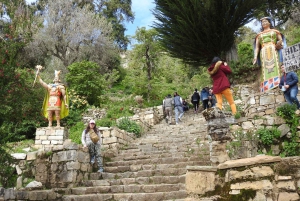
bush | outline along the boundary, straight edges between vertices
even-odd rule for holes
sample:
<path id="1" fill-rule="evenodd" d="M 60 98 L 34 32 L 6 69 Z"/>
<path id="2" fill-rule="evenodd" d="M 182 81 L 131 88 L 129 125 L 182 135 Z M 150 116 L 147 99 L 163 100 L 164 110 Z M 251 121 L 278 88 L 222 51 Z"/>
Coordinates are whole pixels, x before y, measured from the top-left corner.
<path id="1" fill-rule="evenodd" d="M 97 121 L 97 125 L 103 127 L 111 127 L 115 125 L 116 125 L 115 120 L 116 119 L 108 118 L 103 118 Z"/>
<path id="2" fill-rule="evenodd" d="M 69 137 L 72 141 L 73 142 L 77 144 L 81 144 L 81 135 L 83 131 L 85 128 L 84 123 L 82 122 L 77 122 L 75 125 L 70 128 L 70 132 Z"/>
<path id="3" fill-rule="evenodd" d="M 133 133 L 137 136 L 135 137 L 141 137 L 141 130 L 142 130 L 140 125 L 135 122 L 130 120 L 128 117 L 125 117 L 121 119 L 118 123 L 117 127 L 128 132 Z"/>
<path id="4" fill-rule="evenodd" d="M 281 134 L 280 130 L 278 130 L 278 129 L 274 127 L 269 129 L 265 128 L 260 128 L 256 133 L 258 134 L 259 138 L 264 145 L 271 145 L 273 143 L 274 139 L 275 139 L 279 138 Z"/>

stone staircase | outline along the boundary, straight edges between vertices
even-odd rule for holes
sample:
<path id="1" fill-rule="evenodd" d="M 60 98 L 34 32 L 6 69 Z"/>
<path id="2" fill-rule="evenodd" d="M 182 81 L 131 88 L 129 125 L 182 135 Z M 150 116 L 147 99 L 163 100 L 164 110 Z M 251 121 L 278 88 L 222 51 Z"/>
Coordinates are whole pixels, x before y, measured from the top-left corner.
<path id="1" fill-rule="evenodd" d="M 190 111 L 184 115 L 180 124 L 176 125 L 168 125 L 164 120 L 155 126 L 140 138 L 136 139 L 133 143 L 119 150 L 119 155 L 109 160 L 111 161 L 104 161 L 104 173 L 89 173 L 89 178 L 85 178 L 79 187 L 52 189 L 44 196 L 45 200 L 74 201 L 172 201 L 170 200 L 183 201 L 187 197 L 187 193 L 185 189 L 185 182 L 186 166 L 190 166 L 194 165 L 201 166 L 210 165 L 209 156 L 209 147 L 208 143 L 205 139 L 207 132 L 206 122 L 202 114 L 195 114 Z M 56 193 L 55 199 L 51 199 L 51 193 Z"/>

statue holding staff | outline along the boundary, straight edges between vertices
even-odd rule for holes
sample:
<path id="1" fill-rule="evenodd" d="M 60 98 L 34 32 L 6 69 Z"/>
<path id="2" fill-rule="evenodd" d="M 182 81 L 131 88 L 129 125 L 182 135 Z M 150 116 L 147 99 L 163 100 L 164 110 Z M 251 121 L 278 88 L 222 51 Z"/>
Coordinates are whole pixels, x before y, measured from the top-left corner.
<path id="1" fill-rule="evenodd" d="M 59 78 L 61 71 L 59 71 L 55 70 L 55 76 L 53 82 L 53 84 L 47 84 L 43 81 L 39 75 L 39 72 L 42 67 L 43 66 L 35 66 L 38 70 L 36 75 L 40 83 L 47 91 L 47 92 L 44 99 L 42 110 L 43 116 L 47 118 L 49 123 L 48 126 L 52 128 L 52 124 L 53 120 L 57 120 L 57 127 L 60 127 L 60 120 L 65 117 L 68 116 L 69 112 L 68 103 L 68 97 L 66 88 L 61 82 Z M 55 114 L 54 116 L 52 115 Z"/>
<path id="2" fill-rule="evenodd" d="M 278 86 L 280 81 L 280 65 L 283 61 L 282 56 L 281 49 L 285 47 L 286 45 L 284 36 L 277 30 L 273 26 L 270 17 L 265 17 L 260 19 L 262 28 L 261 27 L 261 32 L 257 34 L 255 39 L 254 46 L 254 53 L 253 64 L 257 63 L 262 69 L 262 75 L 260 87 L 260 91 L 263 92 L 274 88 Z"/>

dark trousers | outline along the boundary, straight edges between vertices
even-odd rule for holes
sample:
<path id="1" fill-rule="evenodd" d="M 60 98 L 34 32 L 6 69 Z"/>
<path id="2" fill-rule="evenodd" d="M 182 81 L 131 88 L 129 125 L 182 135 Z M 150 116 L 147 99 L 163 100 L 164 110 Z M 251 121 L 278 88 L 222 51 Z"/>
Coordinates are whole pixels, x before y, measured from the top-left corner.
<path id="1" fill-rule="evenodd" d="M 192 101 L 192 103 L 194 107 L 194 111 L 198 111 L 199 105 L 199 101 Z"/>
<path id="2" fill-rule="evenodd" d="M 203 109 L 205 110 L 205 109 L 209 108 L 208 101 L 210 100 L 207 99 L 202 101 L 203 105 Z"/>

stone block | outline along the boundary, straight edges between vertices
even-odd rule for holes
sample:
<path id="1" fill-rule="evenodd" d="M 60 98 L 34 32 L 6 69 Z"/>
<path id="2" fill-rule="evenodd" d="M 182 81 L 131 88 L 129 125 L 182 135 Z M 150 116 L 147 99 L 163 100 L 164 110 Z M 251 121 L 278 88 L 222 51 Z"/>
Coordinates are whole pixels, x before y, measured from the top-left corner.
<path id="1" fill-rule="evenodd" d="M 243 122 L 242 124 L 242 128 L 245 130 L 253 129 L 254 128 L 254 124 L 253 126 L 252 122 L 248 121 L 247 122 Z"/>
<path id="2" fill-rule="evenodd" d="M 116 133 L 114 129 L 113 131 L 108 130 L 104 130 L 103 132 L 102 130 L 102 137 L 107 138 L 111 137 L 111 133 L 112 131 L 112 137 L 113 135 L 114 134 Z"/>
<path id="3" fill-rule="evenodd" d="M 28 196 L 29 200 L 47 200 L 48 190 L 39 190 L 37 191 L 30 191 L 28 192 Z"/>
<path id="4" fill-rule="evenodd" d="M 46 134 L 47 135 L 55 135 L 55 131 L 54 128 L 50 127 L 48 129 L 47 127 Z"/>
<path id="5" fill-rule="evenodd" d="M 66 162 L 67 170 L 76 170 L 80 169 L 80 163 L 79 162 L 75 162 L 71 161 L 73 162 L 67 162 L 67 164 Z"/>
<path id="6" fill-rule="evenodd" d="M 213 191 L 215 188 L 215 172 L 210 172 L 192 171 L 188 171 L 186 174 L 186 187 L 187 193 L 192 194 L 204 194 L 209 191 Z"/>
<path id="7" fill-rule="evenodd" d="M 77 158 L 78 162 L 83 163 L 89 163 L 90 161 L 90 156 L 88 152 L 80 151 L 77 152 L 78 156 Z"/>
<path id="8" fill-rule="evenodd" d="M 47 134 L 46 133 L 46 131 L 44 129 L 38 128 L 37 127 L 36 136 L 43 135 Z"/>
<path id="9" fill-rule="evenodd" d="M 61 130 L 56 130 L 55 132 L 55 136 L 66 136 L 66 133 L 67 131 L 63 129 L 59 129 Z"/>
<path id="10" fill-rule="evenodd" d="M 4 189 L 4 200 L 15 200 L 15 192 L 13 188 L 8 188 L 10 189 Z"/>
<path id="11" fill-rule="evenodd" d="M 77 154 L 76 150 L 70 150 L 66 151 L 61 151 L 53 154 L 52 158 L 52 162 L 70 161 L 74 161 L 77 160 Z"/>
<path id="12" fill-rule="evenodd" d="M 49 136 L 48 139 L 51 140 L 62 140 L 65 138 L 62 136 Z"/>
<path id="13" fill-rule="evenodd" d="M 57 145 L 53 146 L 52 150 L 55 151 L 60 151 L 64 150 L 64 146 L 62 145 Z"/>
<path id="14" fill-rule="evenodd" d="M 240 179 L 252 178 L 254 177 L 254 173 L 251 170 L 247 169 L 243 171 L 229 170 L 226 172 L 225 181 L 226 182 L 228 182 Z"/>
<path id="15" fill-rule="evenodd" d="M 256 190 L 269 190 L 273 189 L 273 185 L 272 184 L 269 180 L 263 180 L 259 181 L 255 181 L 251 182 L 250 181 L 238 183 L 232 184 L 230 185 L 230 189 L 233 190 L 249 189 Z"/>
<path id="16" fill-rule="evenodd" d="M 48 136 L 46 135 L 40 135 L 39 138 L 41 140 L 47 140 L 48 138 Z M 37 138 L 36 137 L 36 139 L 37 139 Z"/>
<path id="17" fill-rule="evenodd" d="M 11 154 L 12 157 L 19 160 L 23 160 L 26 159 L 27 154 L 23 153 L 15 153 Z"/>
<path id="18" fill-rule="evenodd" d="M 41 145 L 41 142 L 43 141 L 39 140 L 35 140 L 35 145 Z"/>
<path id="19" fill-rule="evenodd" d="M 280 181 L 277 183 L 277 187 L 280 189 L 290 191 L 296 191 L 296 189 L 294 181 Z"/>
<path id="20" fill-rule="evenodd" d="M 255 167 L 251 168 L 251 169 L 254 174 L 255 178 L 267 177 L 275 175 L 274 174 L 274 173 L 273 169 L 268 166 L 257 166 L 259 167 Z"/>
<path id="21" fill-rule="evenodd" d="M 109 144 L 118 142 L 118 141 L 117 137 L 112 137 L 108 138 L 104 138 L 103 140 L 103 144 Z"/>
<path id="22" fill-rule="evenodd" d="M 59 174 L 57 175 L 58 179 L 58 181 L 62 182 L 63 183 L 69 183 L 74 182 L 76 181 L 77 173 L 76 171 L 72 170 L 70 171 L 63 171 Z"/>
<path id="23" fill-rule="evenodd" d="M 29 152 L 28 151 L 26 160 L 28 161 L 35 160 L 37 157 L 37 151 L 33 151 L 35 152 Z"/>
<path id="24" fill-rule="evenodd" d="M 261 99 L 259 101 L 260 105 L 264 106 L 263 105 L 273 104 L 275 101 L 275 96 L 270 94 L 266 95 L 268 96 L 262 96 L 258 97 Z"/>
<path id="25" fill-rule="evenodd" d="M 266 112 L 265 113 L 266 115 L 273 114 L 275 113 L 274 109 L 268 109 L 264 111 Z"/>
<path id="26" fill-rule="evenodd" d="M 276 201 L 299 201 L 300 199 L 299 195 L 297 194 L 299 193 L 293 192 L 292 193 L 286 192 L 280 192 L 278 198 L 278 200 Z"/>
<path id="27" fill-rule="evenodd" d="M 272 156 L 260 155 L 255 157 L 249 158 L 240 159 L 227 161 L 223 163 L 218 165 L 218 168 L 221 169 L 227 169 L 237 167 L 242 167 L 251 165 L 268 163 L 279 162 L 282 160 L 281 157 L 277 156 Z"/>
<path id="28" fill-rule="evenodd" d="M 41 144 L 44 145 L 49 145 L 50 143 L 50 141 L 48 140 L 43 140 Z"/>

